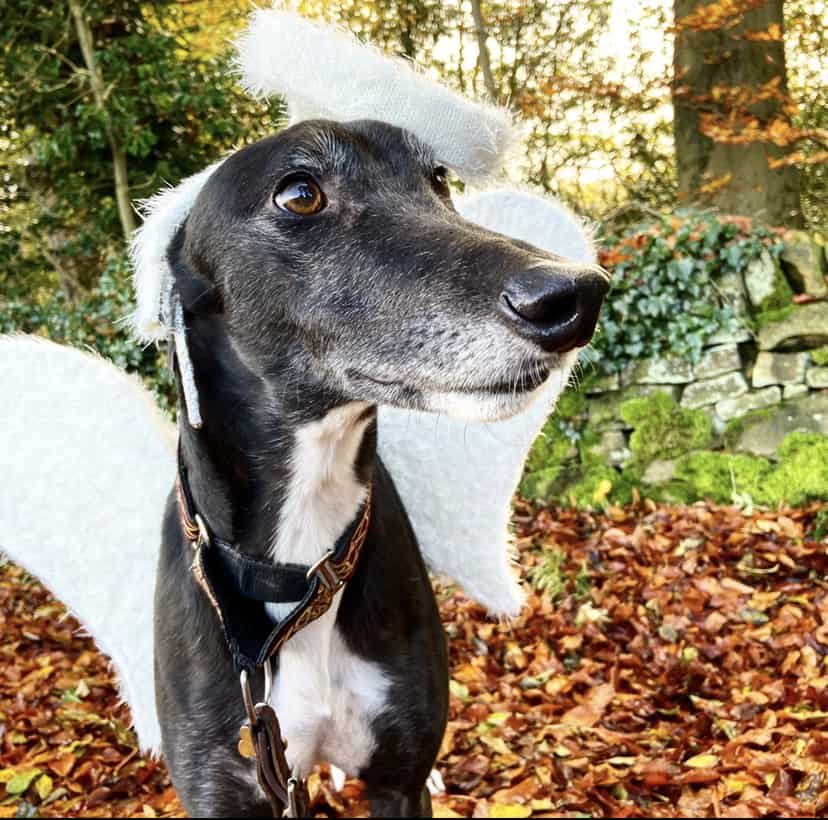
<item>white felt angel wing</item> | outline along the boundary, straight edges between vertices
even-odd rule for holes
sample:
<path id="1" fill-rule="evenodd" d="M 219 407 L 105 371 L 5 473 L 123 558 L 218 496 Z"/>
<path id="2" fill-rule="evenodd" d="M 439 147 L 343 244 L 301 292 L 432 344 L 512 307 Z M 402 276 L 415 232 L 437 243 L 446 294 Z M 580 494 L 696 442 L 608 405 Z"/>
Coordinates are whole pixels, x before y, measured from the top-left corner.
<path id="1" fill-rule="evenodd" d="M 173 425 L 162 417 L 140 382 L 99 357 L 28 336 L 0 336 L 0 549 L 41 581 L 69 608 L 112 661 L 120 683 L 121 695 L 129 705 L 142 748 L 147 751 L 160 749 L 160 734 L 156 717 L 153 674 L 153 593 L 164 506 L 175 472 Z"/>

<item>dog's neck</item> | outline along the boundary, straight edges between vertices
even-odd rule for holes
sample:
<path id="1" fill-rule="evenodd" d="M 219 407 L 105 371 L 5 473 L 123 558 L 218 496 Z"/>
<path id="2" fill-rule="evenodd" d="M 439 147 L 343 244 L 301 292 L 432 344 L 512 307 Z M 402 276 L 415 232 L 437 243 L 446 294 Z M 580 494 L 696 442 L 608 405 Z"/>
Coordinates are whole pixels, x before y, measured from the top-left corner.
<path id="1" fill-rule="evenodd" d="M 376 409 L 371 405 L 346 400 L 321 384 L 301 352 L 286 344 L 283 350 L 275 350 L 266 373 L 258 373 L 244 362 L 217 317 L 190 317 L 189 345 L 204 424 L 198 431 L 188 426 L 179 396 L 181 446 L 196 507 L 216 534 L 237 544 L 242 551 L 255 557 L 306 564 L 314 563 L 330 548 L 356 516 L 368 492 L 376 450 Z"/>

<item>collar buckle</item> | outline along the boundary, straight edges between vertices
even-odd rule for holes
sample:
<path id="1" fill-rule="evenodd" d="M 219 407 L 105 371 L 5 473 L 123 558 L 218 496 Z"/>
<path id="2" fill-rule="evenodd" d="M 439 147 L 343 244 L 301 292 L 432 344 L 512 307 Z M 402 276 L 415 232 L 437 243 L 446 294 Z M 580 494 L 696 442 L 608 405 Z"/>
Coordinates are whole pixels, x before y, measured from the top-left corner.
<path id="1" fill-rule="evenodd" d="M 318 561 L 309 568 L 306 574 L 308 582 L 315 576 L 319 578 L 320 582 L 324 585 L 332 592 L 336 592 L 345 585 L 345 580 L 338 573 L 331 561 L 334 555 L 334 550 L 329 550 Z"/>
<path id="2" fill-rule="evenodd" d="M 209 531 L 204 520 L 200 514 L 196 513 L 194 517 L 197 531 L 197 537 L 196 544 L 200 546 L 209 547 L 210 545 L 210 540 Z"/>

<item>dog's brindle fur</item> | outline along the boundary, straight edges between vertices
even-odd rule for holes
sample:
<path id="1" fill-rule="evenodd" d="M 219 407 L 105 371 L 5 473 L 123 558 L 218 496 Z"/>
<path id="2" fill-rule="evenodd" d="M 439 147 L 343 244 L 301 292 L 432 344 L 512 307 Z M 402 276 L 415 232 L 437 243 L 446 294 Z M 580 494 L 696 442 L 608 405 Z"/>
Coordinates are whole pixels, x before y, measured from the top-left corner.
<path id="1" fill-rule="evenodd" d="M 374 816 L 428 816 L 431 808 L 426 783 L 443 735 L 447 714 L 447 652 L 440 619 L 415 538 L 390 476 L 376 456 L 376 407 L 379 403 L 490 419 L 510 415 L 524 407 L 548 373 L 570 367 L 574 348 L 585 343 L 593 331 L 598 308 L 573 328 L 567 344 L 547 344 L 502 304 L 503 284 L 530 270 L 573 281 L 600 302 L 606 284 L 538 250 L 466 222 L 455 212 L 428 148 L 400 129 L 368 120 L 345 125 L 313 120 L 238 151 L 214 172 L 167 253 L 185 306 L 190 351 L 205 425 L 199 431 L 181 423 L 182 449 L 196 505 L 211 529 L 252 556 L 311 564 L 329 548 L 355 515 L 372 484 L 374 513 L 357 572 L 326 615 L 289 641 L 275 663 L 274 703 L 288 742 L 288 759 L 301 775 L 320 757 L 365 780 Z M 156 688 L 164 751 L 177 792 L 190 816 L 270 815 L 269 807 L 255 780 L 253 764 L 237 753 L 238 730 L 245 717 L 238 680 L 214 611 L 190 574 L 191 549 L 182 534 L 173 494 L 165 516 L 155 604 Z M 303 217 L 278 209 L 273 197 L 283 181 L 298 170 L 313 177 L 325 193 L 328 205 L 317 215 Z"/>

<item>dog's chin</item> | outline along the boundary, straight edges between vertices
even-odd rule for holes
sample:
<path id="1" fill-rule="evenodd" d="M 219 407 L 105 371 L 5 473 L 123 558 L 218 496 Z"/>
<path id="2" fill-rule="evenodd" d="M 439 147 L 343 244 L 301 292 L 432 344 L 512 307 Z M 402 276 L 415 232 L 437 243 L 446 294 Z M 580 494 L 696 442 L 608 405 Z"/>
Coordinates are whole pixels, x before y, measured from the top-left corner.
<path id="1" fill-rule="evenodd" d="M 470 422 L 493 422 L 505 420 L 521 413 L 537 400 L 543 400 L 552 407 L 568 383 L 570 368 L 552 370 L 545 380 L 534 389 L 515 392 L 499 392 L 477 391 L 473 392 L 443 391 L 429 393 L 424 396 L 427 411 Z"/>
<path id="2" fill-rule="evenodd" d="M 434 392 L 424 396 L 427 411 L 470 422 L 493 422 L 508 419 L 524 410 L 544 392 L 545 383 L 533 390 L 515 394 L 488 393 L 484 391 L 474 392 Z"/>
<path id="3" fill-rule="evenodd" d="M 368 392 L 363 398 L 374 403 L 439 414 L 470 422 L 494 422 L 504 420 L 519 414 L 541 398 L 552 407 L 568 384 L 571 369 L 577 357 L 577 351 L 559 357 L 554 368 L 533 370 L 531 375 L 511 382 L 493 383 L 491 387 L 470 388 L 436 387 L 432 385 L 419 387 L 409 386 L 402 383 L 383 381 L 350 371 L 351 388 L 358 382 L 362 388 L 359 393 Z"/>

